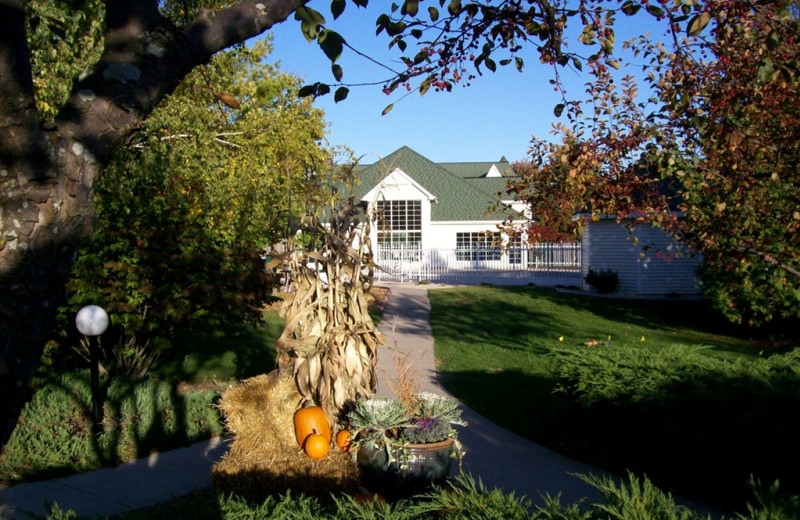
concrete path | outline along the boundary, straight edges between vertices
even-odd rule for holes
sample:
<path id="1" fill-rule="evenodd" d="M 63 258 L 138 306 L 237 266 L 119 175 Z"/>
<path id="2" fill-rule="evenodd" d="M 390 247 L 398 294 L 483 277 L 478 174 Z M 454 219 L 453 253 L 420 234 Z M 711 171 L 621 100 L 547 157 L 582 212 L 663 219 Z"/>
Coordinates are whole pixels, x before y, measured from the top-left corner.
<path id="1" fill-rule="evenodd" d="M 225 446 L 218 438 L 189 447 L 151 456 L 113 469 L 105 469 L 61 479 L 19 485 L 0 490 L 0 518 L 4 520 L 30 519 L 28 513 L 46 515 L 48 502 L 56 502 L 62 510 L 71 509 L 83 516 L 112 515 L 145 507 L 208 487 L 211 482 L 211 468 L 225 454 Z M 459 437 L 467 453 L 463 463 L 463 470 L 482 480 L 488 488 L 501 488 L 518 496 L 524 495 L 535 504 L 541 503 L 541 494 L 561 495 L 562 504 L 568 504 L 585 497 L 591 501 L 600 501 L 599 492 L 573 475 L 580 473 L 602 474 L 599 470 L 567 458 L 498 427 L 469 408 L 464 407 L 463 417 L 469 426 L 460 430 Z M 433 338 L 429 322 L 430 306 L 428 290 L 437 286 L 403 284 L 388 284 L 391 290 L 390 300 L 379 328 L 399 353 L 414 362 L 414 376 L 421 389 L 447 393 L 438 383 L 433 348 Z M 380 395 L 391 395 L 391 383 L 396 373 L 393 354 L 390 349 L 379 351 L 378 375 Z M 709 512 L 717 518 L 718 513 L 698 505 L 681 501 L 697 510 Z"/>
<path id="2" fill-rule="evenodd" d="M 56 503 L 61 510 L 72 510 L 82 516 L 90 517 L 119 514 L 143 508 L 211 486 L 211 468 L 226 452 L 227 448 L 218 437 L 187 447 L 153 455 L 113 468 L 103 469 L 59 479 L 21 484 L 12 487 L 0 489 L 0 520 L 30 520 L 31 514 L 45 517 L 50 509 L 48 504 Z"/>
<path id="3" fill-rule="evenodd" d="M 479 478 L 490 488 L 501 488 L 518 496 L 523 495 L 536 504 L 542 504 L 541 497 L 545 492 L 554 496 L 561 493 L 562 503 L 568 504 L 585 497 L 596 502 L 602 498 L 598 491 L 574 475 L 580 473 L 604 474 L 599 470 L 575 461 L 520 437 L 494 424 L 462 404 L 464 418 L 469 426 L 459 429 L 459 438 L 466 452 L 463 462 L 463 470 Z M 438 382 L 434 354 L 432 333 L 429 321 L 430 309 L 428 290 L 437 286 L 402 284 L 391 284 L 390 300 L 379 327 L 390 344 L 389 351 L 380 351 L 378 361 L 378 395 L 392 395 L 391 387 L 396 382 L 395 348 L 400 357 L 414 362 L 414 378 L 420 389 L 451 395 Z"/>

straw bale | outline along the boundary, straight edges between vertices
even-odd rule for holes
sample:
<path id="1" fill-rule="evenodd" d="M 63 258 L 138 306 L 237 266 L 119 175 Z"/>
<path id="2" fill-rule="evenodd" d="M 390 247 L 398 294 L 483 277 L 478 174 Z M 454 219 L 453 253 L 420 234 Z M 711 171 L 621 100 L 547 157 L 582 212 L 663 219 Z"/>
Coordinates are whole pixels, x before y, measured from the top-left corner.
<path id="1" fill-rule="evenodd" d="M 279 376 L 277 370 L 268 374 L 257 376 L 244 381 L 239 385 L 225 392 L 218 405 L 224 416 L 227 429 L 234 437 L 231 451 L 244 455 L 252 451 L 262 450 L 274 445 L 281 448 L 289 448 L 297 445 L 294 435 L 293 414 L 300 406 L 303 398 L 298 391 L 291 376 L 283 377 Z"/>
<path id="2" fill-rule="evenodd" d="M 297 493 L 326 498 L 332 493 L 355 493 L 359 487 L 359 469 L 350 455 L 333 448 L 327 456 L 321 459 L 312 460 L 298 446 L 297 449 L 281 453 L 268 454 L 264 451 L 262 460 L 251 456 L 245 459 L 230 453 L 214 467 L 212 474 L 214 488 L 223 492 L 232 493 L 252 501 L 261 502 L 268 496 L 282 494 L 289 490 L 293 493 Z"/>
<path id="3" fill-rule="evenodd" d="M 221 491 L 234 493 L 250 500 L 262 501 L 266 496 L 283 493 L 289 490 L 317 496 L 326 496 L 337 491 L 354 492 L 358 487 L 359 471 L 351 456 L 333 447 L 328 456 L 317 460 L 310 459 L 297 444 L 294 434 L 293 416 L 303 400 L 291 376 L 281 377 L 275 371 L 245 381 L 224 393 L 219 404 L 232 438 L 229 453 L 212 469 L 213 485 Z"/>

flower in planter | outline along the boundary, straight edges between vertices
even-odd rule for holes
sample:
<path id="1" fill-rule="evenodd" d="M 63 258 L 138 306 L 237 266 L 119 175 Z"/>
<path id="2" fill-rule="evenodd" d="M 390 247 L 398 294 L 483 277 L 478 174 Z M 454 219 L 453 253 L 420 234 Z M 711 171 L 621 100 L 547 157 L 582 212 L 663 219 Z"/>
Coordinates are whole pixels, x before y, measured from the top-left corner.
<path id="1" fill-rule="evenodd" d="M 461 419 L 461 410 L 455 401 L 445 396 L 431 392 L 416 392 L 405 401 L 397 397 L 372 397 L 367 399 L 361 398 L 356 401 L 351 409 L 346 415 L 345 420 L 355 440 L 353 444 L 355 454 L 363 446 L 385 450 L 390 462 L 403 461 L 406 447 L 411 444 L 426 444 L 444 441 L 452 438 L 455 442 L 455 451 L 458 456 L 463 456 L 454 425 L 466 426 L 466 422 Z"/>

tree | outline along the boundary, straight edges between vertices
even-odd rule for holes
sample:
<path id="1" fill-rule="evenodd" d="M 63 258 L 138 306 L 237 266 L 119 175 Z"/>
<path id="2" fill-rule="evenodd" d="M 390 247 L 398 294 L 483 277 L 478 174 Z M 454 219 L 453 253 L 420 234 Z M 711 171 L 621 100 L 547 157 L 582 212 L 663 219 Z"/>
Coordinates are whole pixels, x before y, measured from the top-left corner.
<path id="1" fill-rule="evenodd" d="M 133 144 L 120 150 L 93 189 L 97 218 L 96 232 L 79 249 L 67 291 L 67 304 L 60 313 L 61 335 L 69 338 L 65 343 L 75 344 L 74 310 L 89 304 L 99 304 L 114 318 L 103 338 L 104 367 L 110 372 L 144 376 L 153 360 L 171 345 L 174 333 L 198 323 L 219 330 L 226 324 L 260 321 L 264 302 L 269 290 L 264 278 L 264 263 L 259 253 L 288 231 L 277 221 L 275 208 L 287 208 L 290 191 L 304 192 L 294 209 L 296 214 L 327 189 L 314 180 L 330 161 L 331 154 L 323 147 L 324 113 L 296 95 L 300 80 L 263 64 L 271 48 L 266 38 L 247 47 L 242 46 L 216 55 L 209 64 L 196 68 L 164 102 L 158 106 L 132 139 Z M 294 161 L 279 160 L 289 154 Z M 279 134 L 281 139 L 264 138 Z"/>
<path id="2" fill-rule="evenodd" d="M 569 124 L 556 125 L 557 144 L 535 139 L 533 144 L 535 163 L 513 189 L 529 202 L 545 227 L 580 230 L 587 220 L 568 221 L 566 214 L 582 212 L 591 220 L 605 214 L 665 228 L 692 251 L 703 253 L 702 288 L 706 297 L 733 322 L 754 325 L 800 317 L 800 173 L 798 169 L 800 121 L 796 100 L 799 85 L 800 27 L 793 2 L 775 1 L 753 3 L 710 0 L 687 9 L 689 2 L 677 2 L 661 11 L 673 42 L 672 46 L 641 37 L 625 44 L 647 60 L 645 80 L 653 94 L 649 104 L 639 100 L 637 83 L 630 75 L 616 81 L 608 64 L 589 63 L 593 78 L 586 103 L 570 103 L 567 108 Z"/>
<path id="3" fill-rule="evenodd" d="M 27 394 L 28 383 L 51 327 L 77 243 L 91 232 L 94 212 L 91 199 L 91 188 L 119 148 L 128 140 L 158 103 L 195 67 L 208 61 L 214 53 L 260 34 L 283 20 L 304 3 L 300 0 L 249 0 L 213 10 L 203 10 L 179 27 L 160 11 L 158 1 L 107 1 L 103 20 L 87 19 L 87 25 L 102 34 L 102 49 L 96 62 L 67 89 L 67 98 L 51 120 L 37 108 L 26 9 L 29 3 L 19 0 L 0 1 L 0 165 L 0 183 L 3 195 L 0 253 L 0 337 L 0 393 L 2 397 L 0 440 L 4 445 Z M 52 38 L 74 46 L 68 34 L 54 34 Z M 83 8 L 67 1 L 57 4 Z"/>

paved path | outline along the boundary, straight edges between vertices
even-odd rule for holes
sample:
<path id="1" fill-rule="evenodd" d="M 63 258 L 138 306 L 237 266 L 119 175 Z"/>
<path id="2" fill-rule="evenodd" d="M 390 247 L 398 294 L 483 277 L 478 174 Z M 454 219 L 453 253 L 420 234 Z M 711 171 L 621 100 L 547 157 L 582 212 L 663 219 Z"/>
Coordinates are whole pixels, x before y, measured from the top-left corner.
<path id="1" fill-rule="evenodd" d="M 462 405 L 464 418 L 469 427 L 459 429 L 459 438 L 467 453 L 463 460 L 463 469 L 482 480 L 489 487 L 499 487 L 518 496 L 524 495 L 535 503 L 541 503 L 541 495 L 547 493 L 554 495 L 561 493 L 563 503 L 570 503 L 584 497 L 594 500 L 602 499 L 598 491 L 573 475 L 579 473 L 603 474 L 601 471 L 573 460 L 533 443 L 497 426 L 472 410 Z M 451 395 L 438 383 L 433 347 L 433 337 L 429 321 L 430 305 L 427 285 L 392 284 L 389 304 L 379 327 L 389 342 L 400 354 L 415 362 L 414 370 L 419 388 Z M 378 395 L 391 395 L 391 386 L 396 378 L 394 355 L 383 350 L 378 357 L 379 384 Z"/>
<path id="2" fill-rule="evenodd" d="M 73 510 L 82 516 L 114 515 L 143 508 L 211 486 L 211 468 L 228 450 L 218 437 L 207 441 L 196 443 L 188 447 L 156 454 L 113 468 L 103 469 L 59 479 L 21 484 L 0 490 L 0 520 L 30 520 L 29 513 L 46 516 L 49 510 L 48 503 L 55 503 L 63 510 Z"/>
<path id="3" fill-rule="evenodd" d="M 189 447 L 151 456 L 111 469 L 105 469 L 55 480 L 23 484 L 0 490 L 0 518 L 7 520 L 29 519 L 28 513 L 45 515 L 47 502 L 56 502 L 61 509 L 71 509 L 83 516 L 112 515 L 141 508 L 208 487 L 211 482 L 211 467 L 225 454 L 225 446 L 218 438 Z M 465 406 L 463 416 L 469 425 L 458 433 L 467 453 L 462 469 L 481 479 L 489 488 L 499 487 L 506 491 L 525 496 L 535 503 L 541 503 L 542 493 L 560 494 L 564 505 L 585 497 L 592 501 L 601 499 L 598 492 L 573 475 L 578 473 L 601 472 L 515 435 L 495 425 Z M 448 393 L 438 384 L 433 349 L 433 338 L 429 323 L 430 305 L 427 285 L 391 284 L 391 295 L 380 328 L 389 342 L 415 362 L 415 375 L 421 388 L 439 392 Z M 389 395 L 391 391 L 388 383 L 396 372 L 392 353 L 383 349 L 379 354 L 378 373 L 379 381 L 378 394 Z M 701 510 L 696 504 L 686 504 Z"/>

